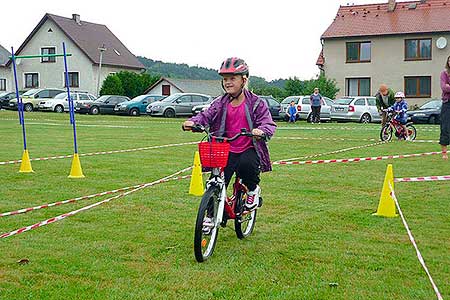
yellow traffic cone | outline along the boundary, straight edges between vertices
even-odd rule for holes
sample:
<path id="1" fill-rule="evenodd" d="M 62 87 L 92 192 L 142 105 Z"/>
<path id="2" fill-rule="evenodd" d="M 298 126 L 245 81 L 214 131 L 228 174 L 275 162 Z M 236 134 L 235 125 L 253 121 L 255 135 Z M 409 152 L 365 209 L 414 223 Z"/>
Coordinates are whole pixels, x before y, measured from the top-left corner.
<path id="1" fill-rule="evenodd" d="M 395 203 L 393 198 L 391 195 L 391 186 L 394 191 L 394 181 L 392 164 L 388 164 L 383 185 L 377 212 L 373 214 L 377 216 L 394 217 L 398 216 L 396 213 Z"/>
<path id="2" fill-rule="evenodd" d="M 199 153 L 198 151 L 195 152 L 193 169 L 190 183 L 189 194 L 191 194 L 197 196 L 202 196 L 204 192 L 204 188 L 202 174 L 202 170 Z"/>
<path id="3" fill-rule="evenodd" d="M 29 156 L 28 150 L 25 149 L 23 153 L 21 163 L 19 172 L 22 173 L 27 173 L 34 172 L 32 168 Z"/>
<path id="4" fill-rule="evenodd" d="M 73 159 L 72 162 L 71 169 L 70 173 L 68 177 L 71 178 L 83 178 L 85 177 L 83 174 L 80 161 L 78 154 L 79 153 L 74 153 Z"/>

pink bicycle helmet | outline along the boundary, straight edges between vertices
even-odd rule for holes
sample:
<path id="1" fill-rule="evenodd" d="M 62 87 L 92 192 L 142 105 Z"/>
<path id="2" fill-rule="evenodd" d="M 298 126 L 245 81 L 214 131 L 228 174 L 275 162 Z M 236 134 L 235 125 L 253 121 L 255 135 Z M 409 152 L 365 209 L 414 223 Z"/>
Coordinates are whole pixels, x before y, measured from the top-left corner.
<path id="1" fill-rule="evenodd" d="M 242 59 L 235 57 L 225 59 L 221 65 L 219 72 L 220 75 L 228 74 L 239 75 L 249 75 L 249 70 L 248 66 L 243 59 Z"/>
<path id="2" fill-rule="evenodd" d="M 398 93 L 397 91 L 394 97 L 395 98 L 405 98 L 405 96 L 403 92 L 402 91 L 398 91 Z"/>

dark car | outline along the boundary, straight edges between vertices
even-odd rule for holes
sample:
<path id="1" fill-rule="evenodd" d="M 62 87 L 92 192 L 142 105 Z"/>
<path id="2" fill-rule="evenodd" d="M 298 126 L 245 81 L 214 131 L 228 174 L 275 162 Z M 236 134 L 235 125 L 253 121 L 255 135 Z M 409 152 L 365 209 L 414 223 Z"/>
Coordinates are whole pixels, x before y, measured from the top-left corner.
<path id="1" fill-rule="evenodd" d="M 114 114 L 114 109 L 117 104 L 127 101 L 131 101 L 129 97 L 116 95 L 104 95 L 93 101 L 78 101 L 74 110 L 78 113 L 88 113 L 93 115 L 102 114 Z"/>
<path id="2" fill-rule="evenodd" d="M 0 109 L 5 108 L 9 108 L 9 101 L 12 99 L 16 98 L 16 93 L 14 92 L 0 92 Z M 19 92 L 19 95 L 22 95 L 23 93 L 24 92 Z"/>
<path id="3" fill-rule="evenodd" d="M 281 104 L 277 101 L 271 96 L 258 96 L 266 102 L 269 108 L 269 110 L 272 116 L 272 119 L 282 119 L 285 117 L 284 116 L 281 112 Z"/>
<path id="4" fill-rule="evenodd" d="M 408 120 L 410 120 L 414 123 L 419 123 L 440 124 L 440 113 L 442 104 L 442 100 L 438 99 L 434 99 L 427 102 L 420 106 L 418 110 L 408 111 Z"/>

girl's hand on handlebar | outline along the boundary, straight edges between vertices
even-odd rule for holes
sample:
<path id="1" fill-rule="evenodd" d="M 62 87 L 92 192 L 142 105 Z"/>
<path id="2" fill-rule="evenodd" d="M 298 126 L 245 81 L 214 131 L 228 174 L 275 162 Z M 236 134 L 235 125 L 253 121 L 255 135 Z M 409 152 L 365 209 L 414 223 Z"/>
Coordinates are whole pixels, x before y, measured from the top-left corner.
<path id="1" fill-rule="evenodd" d="M 265 134 L 263 131 L 257 128 L 255 128 L 252 130 L 252 134 L 256 137 L 254 138 L 259 139 L 264 138 Z"/>
<path id="2" fill-rule="evenodd" d="M 182 126 L 183 130 L 191 130 L 194 125 L 195 125 L 194 122 L 188 120 L 184 122 Z"/>

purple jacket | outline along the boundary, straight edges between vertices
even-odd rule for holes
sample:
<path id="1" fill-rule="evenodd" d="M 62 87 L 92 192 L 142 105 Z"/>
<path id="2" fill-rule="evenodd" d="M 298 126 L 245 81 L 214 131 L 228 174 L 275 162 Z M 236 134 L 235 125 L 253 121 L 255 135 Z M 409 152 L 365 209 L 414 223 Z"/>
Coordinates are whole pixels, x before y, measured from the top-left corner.
<path id="1" fill-rule="evenodd" d="M 442 97 L 443 103 L 448 102 L 450 99 L 450 76 L 445 69 L 441 74 L 440 79 L 440 84 L 442 91 Z"/>
<path id="2" fill-rule="evenodd" d="M 257 128 L 263 131 L 269 139 L 272 137 L 275 131 L 276 125 L 273 121 L 266 102 L 254 94 L 244 89 L 244 94 L 246 99 L 245 106 L 246 115 L 250 130 Z M 225 136 L 225 129 L 227 109 L 227 105 L 231 100 L 228 94 L 226 95 L 216 98 L 208 109 L 189 119 L 195 123 L 210 127 L 210 132 L 217 136 Z M 261 168 L 261 172 L 272 171 L 268 148 L 266 142 L 262 140 L 253 140 L 253 143 L 260 159 Z"/>

